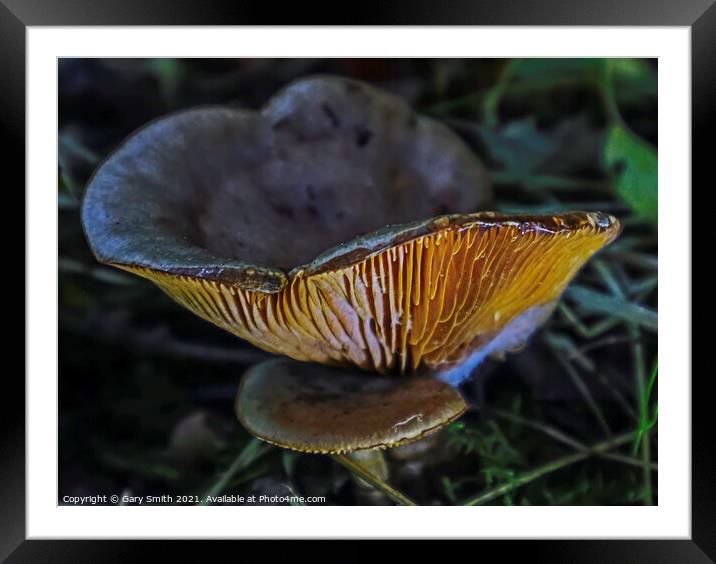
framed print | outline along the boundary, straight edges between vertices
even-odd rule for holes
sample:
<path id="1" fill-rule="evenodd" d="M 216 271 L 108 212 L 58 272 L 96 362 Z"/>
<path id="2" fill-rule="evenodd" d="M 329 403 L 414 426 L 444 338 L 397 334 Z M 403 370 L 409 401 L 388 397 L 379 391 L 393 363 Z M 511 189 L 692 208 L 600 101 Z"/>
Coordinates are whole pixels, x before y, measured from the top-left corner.
<path id="1" fill-rule="evenodd" d="M 691 372 L 691 182 L 703 173 L 713 94 L 715 8 L 707 0 L 656 10 L 645 3 L 546 3 L 535 16 L 530 2 L 458 4 L 449 13 L 427 3 L 363 11 L 356 22 L 314 19 L 309 11 L 279 16 L 218 3 L 209 8 L 183 4 L 5 2 L 0 5 L 3 131 L 8 135 L 7 167 L 26 188 L 26 371 L 7 391 L 17 414 L 3 436 L 4 553 L 10 561 L 109 561 L 174 549 L 137 540 L 360 539 L 490 539 L 501 554 L 528 551 L 550 561 L 708 562 L 714 555 L 713 478 L 705 377 Z M 201 554 L 201 545 L 183 542 L 181 552 Z"/>

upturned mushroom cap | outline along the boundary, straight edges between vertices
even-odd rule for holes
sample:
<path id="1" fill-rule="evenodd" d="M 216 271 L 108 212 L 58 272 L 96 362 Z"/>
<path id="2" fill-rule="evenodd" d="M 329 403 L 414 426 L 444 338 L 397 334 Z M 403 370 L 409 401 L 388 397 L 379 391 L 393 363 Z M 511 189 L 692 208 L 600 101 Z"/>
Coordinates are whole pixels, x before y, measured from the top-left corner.
<path id="1" fill-rule="evenodd" d="M 223 109 L 193 110 L 158 121 L 135 134 L 98 169 L 87 190 L 81 214 L 88 239 L 97 259 L 146 277 L 194 313 L 268 351 L 296 359 L 329 364 L 350 364 L 387 374 L 450 369 L 484 349 L 494 353 L 501 333 L 517 320 L 525 336 L 545 315 L 520 317 L 528 311 L 547 311 L 586 260 L 619 233 L 619 221 L 605 214 L 577 212 L 553 216 L 503 216 L 491 212 L 465 213 L 483 207 L 492 196 L 484 169 L 457 137 L 435 121 L 416 117 L 404 103 L 367 85 L 344 79 L 316 78 L 294 82 L 257 113 Z"/>
<path id="2" fill-rule="evenodd" d="M 287 284 L 287 271 L 309 262 L 328 249 L 386 225 L 424 219 L 443 213 L 458 213 L 484 209 L 493 198 L 486 170 L 459 138 L 437 121 L 416 116 L 403 101 L 361 82 L 341 78 L 317 77 L 296 81 L 277 94 L 260 112 L 214 107 L 185 111 L 157 120 L 132 135 L 99 168 L 88 185 L 81 214 L 89 243 L 99 261 L 174 275 L 183 275 L 265 292 L 277 292 Z"/>
<path id="3" fill-rule="evenodd" d="M 464 400 L 454 388 L 438 380 L 423 378 L 392 379 L 381 377 L 367 378 L 357 369 L 336 368 L 284 359 L 278 359 L 262 363 L 250 369 L 243 378 L 236 402 L 236 412 L 243 426 L 260 439 L 279 446 L 305 452 L 326 453 L 348 452 L 365 449 L 391 447 L 418 440 L 438 430 L 461 415 L 467 409 Z"/>

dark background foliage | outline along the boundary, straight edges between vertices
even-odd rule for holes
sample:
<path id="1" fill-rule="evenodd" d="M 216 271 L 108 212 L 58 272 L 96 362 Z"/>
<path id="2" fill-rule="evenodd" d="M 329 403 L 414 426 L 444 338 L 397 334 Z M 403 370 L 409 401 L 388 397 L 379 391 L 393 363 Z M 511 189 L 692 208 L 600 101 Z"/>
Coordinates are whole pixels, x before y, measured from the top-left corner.
<path id="1" fill-rule="evenodd" d="M 133 130 L 170 111 L 202 104 L 223 104 L 256 109 L 289 80 L 315 73 L 339 74 L 365 80 L 406 99 L 419 112 L 444 121 L 468 143 L 491 170 L 499 211 L 548 213 L 572 209 L 608 211 L 618 216 L 627 226 L 619 240 L 589 264 L 570 287 L 552 320 L 534 337 L 525 351 L 485 363 L 462 389 L 472 408 L 463 419 L 419 447 L 395 449 L 388 454 L 392 484 L 422 504 L 656 504 L 656 357 L 657 242 L 656 233 L 657 62 L 631 59 L 256 59 L 64 59 L 59 61 L 59 441 L 59 503 L 66 495 L 200 495 L 214 493 L 319 495 L 332 504 L 385 503 L 380 494 L 359 486 L 345 469 L 328 457 L 297 454 L 255 443 L 235 420 L 233 399 L 243 370 L 268 355 L 202 321 L 175 304 L 150 283 L 96 263 L 84 240 L 78 214 L 82 191 L 93 169 Z"/>

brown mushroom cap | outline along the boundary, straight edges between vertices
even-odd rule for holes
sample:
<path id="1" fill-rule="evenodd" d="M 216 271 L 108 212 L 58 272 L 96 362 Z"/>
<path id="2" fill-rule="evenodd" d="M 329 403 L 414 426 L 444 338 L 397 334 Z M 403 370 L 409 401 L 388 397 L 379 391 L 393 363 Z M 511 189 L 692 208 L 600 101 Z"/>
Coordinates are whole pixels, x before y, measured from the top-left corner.
<path id="1" fill-rule="evenodd" d="M 278 292 L 287 282 L 286 272 L 313 260 L 325 250 L 386 225 L 420 220 L 445 213 L 458 213 L 484 209 L 492 200 L 492 190 L 484 167 L 458 137 L 436 120 L 416 116 L 403 101 L 366 84 L 342 78 L 316 77 L 296 81 L 272 98 L 260 112 L 215 107 L 184 111 L 156 121 L 135 133 L 102 164 L 89 183 L 83 203 L 82 218 L 87 237 L 97 258 L 102 262 L 170 274 L 191 276 L 264 292 Z"/>
<path id="2" fill-rule="evenodd" d="M 98 169 L 86 192 L 81 216 L 90 245 L 99 260 L 147 277 L 192 312 L 268 351 L 301 360 L 330 364 L 351 364 L 383 373 L 408 373 L 421 369 L 448 370 L 492 344 L 492 353 L 502 331 L 518 320 L 525 335 L 546 315 L 524 315 L 531 311 L 546 312 L 586 260 L 619 233 L 619 221 L 605 214 L 577 212 L 553 216 L 504 216 L 490 212 L 464 213 L 482 207 L 492 196 L 484 169 L 460 140 L 438 122 L 416 117 L 402 101 L 356 81 L 314 77 L 291 84 L 258 113 L 216 108 L 189 111 L 158 121 L 135 134 Z"/>
<path id="3" fill-rule="evenodd" d="M 381 447 L 390 447 L 418 440 L 438 430 L 461 415 L 467 409 L 464 400 L 455 389 L 441 381 L 425 378 L 410 378 L 398 380 L 381 377 L 367 378 L 356 369 L 349 370 L 281 359 L 262 363 L 250 369 L 243 378 L 236 402 L 237 415 L 246 429 L 259 438 L 276 445 L 300 451 L 320 453 L 339 453 Z"/>

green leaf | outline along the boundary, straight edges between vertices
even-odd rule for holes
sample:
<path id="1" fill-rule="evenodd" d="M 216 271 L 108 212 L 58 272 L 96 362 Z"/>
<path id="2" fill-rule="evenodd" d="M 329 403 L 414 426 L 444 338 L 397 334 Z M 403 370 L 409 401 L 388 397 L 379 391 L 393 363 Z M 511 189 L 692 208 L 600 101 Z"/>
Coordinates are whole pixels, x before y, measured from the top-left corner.
<path id="1" fill-rule="evenodd" d="M 608 171 L 613 174 L 617 193 L 625 203 L 629 205 L 637 215 L 643 217 L 656 224 L 658 220 L 658 187 L 657 154 L 656 150 L 621 125 L 614 125 L 609 131 L 606 140 L 604 150 L 604 160 Z"/>

